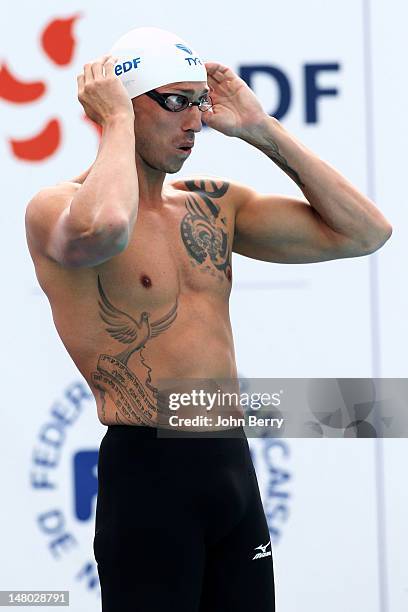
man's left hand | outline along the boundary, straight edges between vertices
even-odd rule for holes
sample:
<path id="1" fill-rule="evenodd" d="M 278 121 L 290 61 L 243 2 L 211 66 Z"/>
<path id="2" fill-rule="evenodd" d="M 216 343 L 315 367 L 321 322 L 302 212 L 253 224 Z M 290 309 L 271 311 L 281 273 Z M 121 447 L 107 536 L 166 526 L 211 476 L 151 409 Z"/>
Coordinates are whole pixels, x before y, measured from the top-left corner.
<path id="1" fill-rule="evenodd" d="M 257 98 L 248 85 L 229 68 L 219 63 L 206 62 L 207 79 L 210 90 L 209 94 L 213 102 L 213 108 L 203 114 L 203 119 L 208 126 L 228 136 L 242 138 L 250 132 L 252 128 L 260 124 L 268 117 Z"/>

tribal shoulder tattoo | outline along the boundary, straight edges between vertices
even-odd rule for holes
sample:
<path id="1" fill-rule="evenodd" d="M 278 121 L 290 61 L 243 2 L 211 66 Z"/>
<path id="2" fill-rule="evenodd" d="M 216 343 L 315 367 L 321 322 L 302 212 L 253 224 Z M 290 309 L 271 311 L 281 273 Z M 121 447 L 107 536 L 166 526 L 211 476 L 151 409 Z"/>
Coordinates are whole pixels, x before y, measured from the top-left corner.
<path id="1" fill-rule="evenodd" d="M 214 200 L 221 198 L 228 192 L 229 184 L 225 181 L 218 187 L 215 181 L 206 181 L 202 180 L 198 182 L 186 180 L 185 185 L 190 193 L 185 202 L 187 212 L 182 220 L 180 228 L 182 241 L 189 255 L 192 259 L 193 264 L 200 266 L 202 270 L 214 275 L 218 272 L 230 282 L 232 277 L 231 262 L 231 247 L 228 238 L 227 218 L 222 215 L 221 208 Z"/>

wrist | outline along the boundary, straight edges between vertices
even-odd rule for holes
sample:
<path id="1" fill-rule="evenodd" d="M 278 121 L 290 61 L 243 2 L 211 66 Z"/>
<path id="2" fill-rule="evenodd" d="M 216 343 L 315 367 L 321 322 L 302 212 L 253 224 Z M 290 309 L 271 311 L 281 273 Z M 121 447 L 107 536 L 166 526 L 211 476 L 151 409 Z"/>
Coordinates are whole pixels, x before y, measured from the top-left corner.
<path id="1" fill-rule="evenodd" d="M 101 122 L 102 128 L 105 129 L 113 127 L 123 126 L 126 127 L 130 127 L 134 130 L 134 115 L 127 113 L 119 113 L 110 116 Z"/>
<path id="2" fill-rule="evenodd" d="M 273 132 L 283 128 L 279 122 L 275 117 L 265 114 L 259 121 L 253 124 L 242 131 L 241 139 L 254 146 L 262 146 L 267 135 L 270 136 Z"/>

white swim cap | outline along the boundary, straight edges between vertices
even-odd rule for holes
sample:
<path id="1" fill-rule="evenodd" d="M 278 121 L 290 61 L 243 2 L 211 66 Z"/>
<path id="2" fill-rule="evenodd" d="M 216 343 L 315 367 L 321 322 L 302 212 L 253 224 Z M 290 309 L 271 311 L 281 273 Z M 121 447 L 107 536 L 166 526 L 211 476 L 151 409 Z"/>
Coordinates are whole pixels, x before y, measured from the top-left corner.
<path id="1" fill-rule="evenodd" d="M 158 28 L 151 27 L 135 28 L 124 35 L 111 47 L 110 54 L 119 59 L 115 64 L 115 73 L 122 81 L 131 99 L 148 91 L 167 84 L 179 82 L 207 82 L 207 73 L 204 63 L 193 49 L 175 34 Z"/>

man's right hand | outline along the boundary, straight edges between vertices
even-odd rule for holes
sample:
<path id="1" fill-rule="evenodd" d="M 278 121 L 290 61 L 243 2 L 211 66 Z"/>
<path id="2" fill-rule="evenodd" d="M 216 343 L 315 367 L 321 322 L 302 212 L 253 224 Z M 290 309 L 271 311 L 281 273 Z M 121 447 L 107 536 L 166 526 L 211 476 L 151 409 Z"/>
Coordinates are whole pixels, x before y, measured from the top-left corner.
<path id="1" fill-rule="evenodd" d="M 121 80 L 117 78 L 114 72 L 115 60 L 111 55 L 106 55 L 91 63 L 85 64 L 83 73 L 77 76 L 78 92 L 78 99 L 85 111 L 88 117 L 100 125 L 103 126 L 113 118 L 120 116 L 125 116 L 134 119 L 134 114 L 132 102 Z"/>

